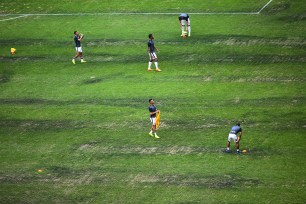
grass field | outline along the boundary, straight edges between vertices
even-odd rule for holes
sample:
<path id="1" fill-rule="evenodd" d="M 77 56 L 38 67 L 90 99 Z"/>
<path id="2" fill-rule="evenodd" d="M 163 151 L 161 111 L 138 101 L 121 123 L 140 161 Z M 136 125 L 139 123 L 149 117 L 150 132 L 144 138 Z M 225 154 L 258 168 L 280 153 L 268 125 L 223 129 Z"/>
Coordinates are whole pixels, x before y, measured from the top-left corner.
<path id="1" fill-rule="evenodd" d="M 268 1 L 256 1 L 236 0 L 212 1 L 194 0 L 186 2 L 170 0 L 164 1 L 72 1 L 19 1 L 1 0 L 0 5 L 0 145 L 0 203 L 306 203 L 306 197 L 306 40 L 306 4 L 301 0 L 273 0 L 259 15 L 229 14 L 239 12 L 258 12 Z M 234 145 L 230 154 L 223 153 L 230 128 L 237 120 L 241 122 L 244 134 L 241 143 L 241 149 L 246 149 L 249 153 L 238 155 L 234 154 Z M 147 135 L 150 129 L 148 98 L 154 98 L 162 114 L 160 127 L 158 133 L 161 139 L 155 140 Z M 147 72 L 147 34 L 154 32 L 161 72 Z M 178 13 L 183 12 L 212 13 L 191 15 L 192 36 L 186 39 L 180 37 L 178 14 L 123 14 L 131 12 L 142 13 Z M 74 29 L 84 33 L 83 50 L 87 63 L 73 65 L 70 60 L 75 55 L 73 37 Z M 63 15 L 39 15 L 19 16 L 10 14 L 67 14 Z M 16 55 L 9 54 L 11 46 L 17 49 Z"/>

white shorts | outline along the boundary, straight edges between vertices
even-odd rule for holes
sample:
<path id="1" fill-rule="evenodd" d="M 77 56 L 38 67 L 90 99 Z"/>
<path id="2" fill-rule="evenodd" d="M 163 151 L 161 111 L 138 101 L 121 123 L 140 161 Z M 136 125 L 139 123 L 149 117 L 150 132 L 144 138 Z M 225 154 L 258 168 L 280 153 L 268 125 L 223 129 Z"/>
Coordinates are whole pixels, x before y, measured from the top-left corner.
<path id="1" fill-rule="evenodd" d="M 157 59 L 157 56 L 155 52 L 151 53 L 149 53 L 150 60 L 154 60 Z"/>
<path id="2" fill-rule="evenodd" d="M 76 47 L 76 52 L 78 52 L 82 53 L 82 47 Z"/>
<path id="3" fill-rule="evenodd" d="M 184 26 L 186 25 L 186 20 L 181 20 L 181 25 Z M 187 21 L 188 25 L 189 27 L 190 25 L 190 19 Z"/>
<path id="4" fill-rule="evenodd" d="M 235 144 L 236 143 L 238 138 L 236 134 L 232 134 L 230 133 L 228 137 L 228 142 L 231 142 L 231 140 L 234 140 Z"/>
<path id="5" fill-rule="evenodd" d="M 150 118 L 152 125 L 156 125 L 156 117 L 152 118 Z"/>

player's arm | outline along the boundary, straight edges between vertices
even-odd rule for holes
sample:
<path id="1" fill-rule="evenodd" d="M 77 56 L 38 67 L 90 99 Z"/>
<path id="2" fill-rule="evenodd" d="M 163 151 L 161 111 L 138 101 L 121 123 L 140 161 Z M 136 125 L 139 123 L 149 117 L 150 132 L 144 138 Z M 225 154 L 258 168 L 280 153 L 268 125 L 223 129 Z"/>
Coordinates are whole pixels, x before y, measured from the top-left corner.
<path id="1" fill-rule="evenodd" d="M 154 50 L 155 48 L 158 53 L 159 51 L 159 49 L 158 48 L 154 46 Z"/>
<path id="2" fill-rule="evenodd" d="M 238 143 L 241 139 L 242 135 L 242 131 L 241 130 L 238 134 L 237 141 Z"/>
<path id="3" fill-rule="evenodd" d="M 183 28 L 180 18 L 179 20 L 180 28 L 182 29 Z"/>
<path id="4" fill-rule="evenodd" d="M 81 33 L 78 39 L 78 41 L 81 41 L 84 37 L 83 33 L 82 35 Z"/>
<path id="5" fill-rule="evenodd" d="M 154 112 L 150 112 L 150 115 L 156 114 L 161 111 L 157 110 Z"/>

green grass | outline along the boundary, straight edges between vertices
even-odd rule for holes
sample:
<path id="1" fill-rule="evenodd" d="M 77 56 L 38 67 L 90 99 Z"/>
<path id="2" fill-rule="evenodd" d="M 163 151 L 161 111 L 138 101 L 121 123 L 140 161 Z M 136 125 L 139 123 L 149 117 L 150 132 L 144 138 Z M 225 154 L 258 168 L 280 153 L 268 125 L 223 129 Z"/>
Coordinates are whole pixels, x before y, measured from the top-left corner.
<path id="1" fill-rule="evenodd" d="M 274 1 L 259 15 L 191 15 L 192 37 L 181 39 L 176 15 L 32 16 L 0 22 L 0 94 L 0 203 L 305 203 L 306 99 L 305 5 L 302 1 L 285 1 Z M 71 1 L 26 1 L 4 1 L 0 3 L 1 13 L 73 13 L 118 12 L 181 12 L 181 7 L 190 12 L 257 12 L 267 1 L 228 1 L 191 1 L 187 4 L 175 1 L 158 1 L 153 3 L 146 1 L 121 2 L 117 1 L 80 1 L 71 6 Z M 240 148 L 249 150 L 246 155 L 223 154 L 229 129 L 237 121 L 241 121 L 244 133 Z M 149 138 L 148 100 L 153 97 L 162 113 L 162 123 L 159 130 L 160 140 Z M 161 72 L 147 73 L 147 36 L 151 31 L 155 34 Z M 85 33 L 83 47 L 86 63 L 73 65 L 70 58 L 74 55 L 73 30 Z M 11 47 L 17 48 L 17 55 L 11 56 L 9 52 Z M 1 15 L 0 20 L 13 17 Z M 36 171 L 43 168 L 42 174 Z"/>
<path id="2" fill-rule="evenodd" d="M 2 8 L 1 13 L 62 13 L 60 12 L 69 13 L 86 13 L 84 11 L 89 13 L 110 12 L 181 12 L 182 8 L 190 12 L 225 12 L 234 11 L 255 12 L 262 8 L 268 1 L 260 0 L 255 2 L 242 0 L 235 1 L 229 0 L 225 0 L 221 2 L 211 1 L 192 0 L 188 2 L 171 0 L 163 1 L 159 0 L 154 2 L 147 0 L 133 0 L 132 2 L 128 1 L 110 0 L 99 1 L 91 0 L 78 0 L 74 1 L 66 0 L 61 1 L 55 0 L 49 1 L 43 0 L 38 2 L 32 1 L 27 2 L 3 0 L 0 4 Z"/>

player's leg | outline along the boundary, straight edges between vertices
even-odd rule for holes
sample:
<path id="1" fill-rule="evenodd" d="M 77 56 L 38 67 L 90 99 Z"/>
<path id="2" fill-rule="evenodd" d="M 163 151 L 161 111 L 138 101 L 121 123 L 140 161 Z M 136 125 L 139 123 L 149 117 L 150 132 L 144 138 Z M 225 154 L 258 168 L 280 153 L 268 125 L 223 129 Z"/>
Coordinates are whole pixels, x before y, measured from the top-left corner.
<path id="1" fill-rule="evenodd" d="M 154 134 L 155 128 L 154 127 L 155 123 L 154 118 L 150 118 L 151 124 L 152 124 L 151 129 L 151 131 L 149 133 L 150 136 L 154 137 L 153 132 Z"/>
<path id="2" fill-rule="evenodd" d="M 72 63 L 75 64 L 75 61 L 76 59 L 79 55 L 78 48 L 76 46 L 75 50 L 76 48 L 76 54 L 72 59 Z"/>
<path id="3" fill-rule="evenodd" d="M 83 57 L 83 53 L 81 51 L 80 54 L 81 63 L 85 63 L 86 62 Z"/>
<path id="4" fill-rule="evenodd" d="M 182 33 L 181 36 L 183 36 L 185 31 L 186 20 L 181 20 L 181 29 Z"/>
<path id="5" fill-rule="evenodd" d="M 228 137 L 227 143 L 226 147 L 227 145 L 226 152 L 230 152 L 230 143 L 233 138 L 233 136 L 236 136 L 232 134 L 229 134 Z"/>
<path id="6" fill-rule="evenodd" d="M 152 53 L 149 53 L 149 58 L 148 67 L 148 71 L 152 71 L 151 67 L 152 65 L 153 60 L 152 57 Z"/>
<path id="7" fill-rule="evenodd" d="M 230 151 L 230 141 L 227 141 L 227 144 L 226 147 L 227 145 L 226 152 L 228 152 Z"/>
<path id="8" fill-rule="evenodd" d="M 156 71 L 160 72 L 161 71 L 158 66 L 158 59 L 156 53 L 154 53 L 156 52 L 152 53 L 155 66 L 156 70 Z"/>
<path id="9" fill-rule="evenodd" d="M 156 129 L 156 118 L 154 117 L 155 118 L 150 118 L 152 125 L 151 131 L 150 131 L 149 135 L 156 138 L 160 138 L 157 136 Z"/>
<path id="10" fill-rule="evenodd" d="M 191 28 L 190 24 L 190 20 L 189 18 L 187 24 L 187 28 L 188 36 L 192 35 L 191 34 Z"/>
<path id="11" fill-rule="evenodd" d="M 148 65 L 148 71 L 152 71 L 152 67 L 151 69 L 152 64 L 152 60 L 149 60 Z"/>
<path id="12" fill-rule="evenodd" d="M 158 138 L 156 139 L 161 138 L 157 135 L 156 126 L 157 125 L 153 125 L 152 128 L 153 133 L 155 138 Z"/>
<path id="13" fill-rule="evenodd" d="M 179 20 L 180 28 L 182 32 L 182 26 L 183 28 L 181 20 Z"/>
<path id="14" fill-rule="evenodd" d="M 86 62 L 83 57 L 82 47 L 79 47 L 79 51 L 81 62 L 81 63 L 85 63 Z"/>
<path id="15" fill-rule="evenodd" d="M 154 137 L 155 129 L 153 125 L 152 124 L 151 131 L 149 133 L 150 136 L 153 137 Z"/>
<path id="16" fill-rule="evenodd" d="M 240 153 L 240 148 L 239 150 L 240 146 L 239 141 L 237 139 L 235 142 L 236 148 L 236 152 L 239 153 Z"/>
<path id="17" fill-rule="evenodd" d="M 79 48 L 81 47 L 76 47 L 76 52 L 75 59 L 81 56 L 81 53 L 79 53 L 83 51 Z"/>
<path id="18" fill-rule="evenodd" d="M 227 148 L 229 151 L 230 147 L 230 141 L 227 141 Z"/>
<path id="19" fill-rule="evenodd" d="M 151 132 L 149 132 L 153 135 L 151 136 L 155 136 L 156 132 L 156 125 L 154 125 L 156 124 L 152 125 Z"/>

